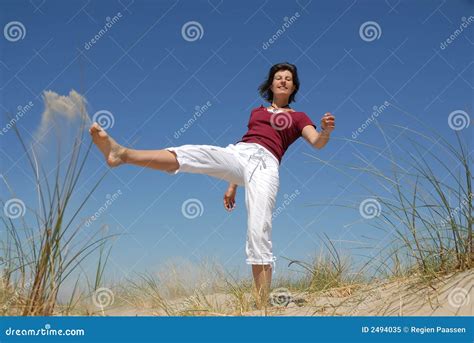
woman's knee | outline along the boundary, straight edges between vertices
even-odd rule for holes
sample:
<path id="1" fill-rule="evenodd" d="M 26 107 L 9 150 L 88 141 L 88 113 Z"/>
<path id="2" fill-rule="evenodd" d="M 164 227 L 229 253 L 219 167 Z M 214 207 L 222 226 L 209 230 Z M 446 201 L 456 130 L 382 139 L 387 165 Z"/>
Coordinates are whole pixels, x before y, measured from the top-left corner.
<path id="1" fill-rule="evenodd" d="M 166 172 L 171 173 L 175 173 L 179 170 L 180 166 L 177 156 L 176 152 L 171 150 L 164 150 L 172 155 L 169 156 L 171 157 L 170 162 L 170 167 L 165 170 Z"/>

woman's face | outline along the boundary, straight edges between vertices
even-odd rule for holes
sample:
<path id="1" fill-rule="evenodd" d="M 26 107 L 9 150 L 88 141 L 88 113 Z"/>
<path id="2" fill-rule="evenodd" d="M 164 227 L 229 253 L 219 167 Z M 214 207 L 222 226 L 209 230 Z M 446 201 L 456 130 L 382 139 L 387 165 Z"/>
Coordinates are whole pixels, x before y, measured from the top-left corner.
<path id="1" fill-rule="evenodd" d="M 291 71 L 287 70 L 283 70 L 275 73 L 271 88 L 272 92 L 273 92 L 274 96 L 281 97 L 283 96 L 289 98 L 293 92 L 295 88 L 293 81 L 293 77 Z"/>

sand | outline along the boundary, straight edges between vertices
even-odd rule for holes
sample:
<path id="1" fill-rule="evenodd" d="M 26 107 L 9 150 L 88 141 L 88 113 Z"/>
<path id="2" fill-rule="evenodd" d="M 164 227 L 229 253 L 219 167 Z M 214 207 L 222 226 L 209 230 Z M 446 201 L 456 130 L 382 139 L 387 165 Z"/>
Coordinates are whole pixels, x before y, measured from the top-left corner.
<path id="1" fill-rule="evenodd" d="M 186 310 L 183 314 L 189 315 L 210 316 L 238 315 L 249 316 L 395 316 L 474 316 L 474 269 L 441 278 L 429 283 L 422 283 L 416 278 L 400 278 L 388 281 L 375 282 L 370 285 L 355 285 L 350 287 L 336 288 L 320 294 L 298 293 L 291 293 L 291 301 L 279 306 L 271 306 L 264 310 L 257 310 L 243 311 L 235 310 L 235 298 L 229 294 L 218 293 L 201 296 L 199 302 L 193 297 L 177 299 L 168 302 L 169 307 L 173 309 L 173 313 Z M 139 306 L 131 304 L 112 306 L 97 315 L 118 316 L 165 316 L 171 314 L 160 308 L 154 308 L 146 304 Z M 202 309 L 198 305 L 204 301 L 209 304 L 213 311 Z M 250 293 L 247 297 L 251 303 Z"/>

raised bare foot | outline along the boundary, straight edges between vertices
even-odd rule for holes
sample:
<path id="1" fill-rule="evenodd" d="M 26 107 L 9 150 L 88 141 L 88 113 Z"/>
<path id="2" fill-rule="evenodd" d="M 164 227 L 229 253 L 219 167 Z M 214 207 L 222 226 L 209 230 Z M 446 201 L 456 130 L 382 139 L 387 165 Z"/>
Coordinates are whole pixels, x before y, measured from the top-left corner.
<path id="1" fill-rule="evenodd" d="M 94 143 L 99 149 L 103 154 L 106 160 L 107 164 L 111 167 L 115 167 L 121 164 L 125 163 L 124 156 L 126 150 L 127 149 L 120 145 L 111 137 L 107 133 L 98 123 L 94 122 L 89 129 L 89 132 L 91 135 Z"/>

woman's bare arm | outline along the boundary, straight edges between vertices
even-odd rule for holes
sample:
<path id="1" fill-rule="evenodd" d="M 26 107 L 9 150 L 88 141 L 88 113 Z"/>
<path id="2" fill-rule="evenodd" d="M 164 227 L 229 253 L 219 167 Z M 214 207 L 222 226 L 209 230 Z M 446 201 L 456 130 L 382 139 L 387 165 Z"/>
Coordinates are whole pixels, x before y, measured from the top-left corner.
<path id="1" fill-rule="evenodd" d="M 324 130 L 321 132 L 316 131 L 316 130 L 313 125 L 308 125 L 303 128 L 302 135 L 306 141 L 314 147 L 314 148 L 321 149 L 326 145 L 329 140 L 330 136 L 331 135 Z"/>
<path id="2" fill-rule="evenodd" d="M 229 185 L 227 191 L 225 192 L 223 201 L 225 209 L 228 211 L 232 211 L 235 207 L 235 201 L 236 191 L 238 186 L 237 184 L 229 183 Z"/>
<path id="3" fill-rule="evenodd" d="M 322 117 L 321 122 L 321 132 L 317 132 L 313 125 L 309 125 L 305 126 L 302 131 L 302 135 L 309 144 L 318 149 L 322 149 L 326 145 L 329 140 L 331 132 L 335 129 L 335 118 L 332 114 L 328 112 Z"/>

